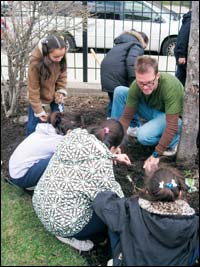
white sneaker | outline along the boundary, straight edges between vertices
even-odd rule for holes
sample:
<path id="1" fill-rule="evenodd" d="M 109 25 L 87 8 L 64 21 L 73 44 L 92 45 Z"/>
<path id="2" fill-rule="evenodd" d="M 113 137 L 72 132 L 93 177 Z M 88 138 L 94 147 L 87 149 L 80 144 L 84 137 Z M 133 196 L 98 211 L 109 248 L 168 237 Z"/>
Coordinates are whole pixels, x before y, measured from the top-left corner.
<path id="1" fill-rule="evenodd" d="M 107 266 L 113 266 L 113 259 L 111 259 L 107 262 Z"/>
<path id="2" fill-rule="evenodd" d="M 25 190 L 33 191 L 35 188 L 35 186 L 30 187 L 24 189 L 27 189 Z"/>
<path id="3" fill-rule="evenodd" d="M 80 251 L 87 251 L 91 250 L 94 246 L 94 243 L 92 241 L 88 240 L 78 240 L 74 238 L 65 238 L 58 236 L 55 237 L 63 243 L 67 244 L 76 249 Z"/>
<path id="4" fill-rule="evenodd" d="M 134 137 L 137 137 L 137 129 L 138 131 L 139 127 L 131 127 L 129 126 L 127 130 L 127 135 Z"/>
<path id="5" fill-rule="evenodd" d="M 178 145 L 177 144 L 174 148 L 170 149 L 168 149 L 165 151 L 163 153 L 164 156 L 172 156 L 176 155 L 177 151 L 177 149 Z"/>

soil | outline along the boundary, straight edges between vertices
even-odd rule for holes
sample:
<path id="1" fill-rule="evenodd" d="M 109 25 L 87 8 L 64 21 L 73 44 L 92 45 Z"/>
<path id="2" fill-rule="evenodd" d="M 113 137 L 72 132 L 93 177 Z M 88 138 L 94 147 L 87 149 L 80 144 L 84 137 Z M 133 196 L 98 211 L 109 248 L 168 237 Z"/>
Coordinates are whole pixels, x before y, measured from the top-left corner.
<path id="1" fill-rule="evenodd" d="M 127 167 L 123 165 L 118 165 L 114 166 L 114 171 L 116 176 L 116 180 L 120 183 L 124 192 L 125 196 L 137 195 L 139 188 L 143 187 L 144 179 L 144 171 L 142 167 L 145 159 L 150 155 L 154 149 L 153 147 L 146 147 L 139 144 L 136 139 L 131 138 L 129 144 L 129 145 L 123 148 L 123 152 L 127 153 L 133 163 L 131 167 Z M 68 97 L 65 104 L 66 115 L 70 117 L 80 125 L 85 127 L 99 123 L 106 118 L 106 107 L 108 103 L 108 99 L 105 97 L 91 96 L 93 97 Z M 1 119 L 2 129 L 1 133 L 2 141 L 1 145 L 2 173 L 2 177 L 8 177 L 8 165 L 9 157 L 17 146 L 25 137 L 25 123 L 19 123 L 18 117 L 27 115 L 27 101 L 20 101 L 20 104 L 17 118 L 6 119 L 3 112 L 1 112 Z M 83 253 L 82 254 L 87 260 L 89 266 L 106 266 L 107 260 L 111 258 L 109 247 L 109 242 L 99 242 L 92 251 Z M 192 207 L 194 208 L 196 212 L 199 212 L 199 192 L 188 193 L 188 188 L 185 188 L 184 196 Z M 163 158 L 161 164 L 172 166 L 183 173 L 185 173 L 184 166 L 180 167 L 176 166 L 175 162 L 175 158 Z M 198 181 L 199 181 L 198 172 L 198 160 L 195 161 L 190 173 L 195 179 L 197 188 L 199 188 Z M 131 176 L 132 182 L 128 180 L 127 175 Z"/>

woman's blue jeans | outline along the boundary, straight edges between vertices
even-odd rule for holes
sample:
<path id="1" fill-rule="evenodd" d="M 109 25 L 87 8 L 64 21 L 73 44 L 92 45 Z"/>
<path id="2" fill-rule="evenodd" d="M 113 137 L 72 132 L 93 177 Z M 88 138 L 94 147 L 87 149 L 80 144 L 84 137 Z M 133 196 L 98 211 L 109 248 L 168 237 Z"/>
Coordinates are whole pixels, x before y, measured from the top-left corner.
<path id="1" fill-rule="evenodd" d="M 147 105 L 144 101 L 141 101 L 138 106 L 137 112 L 141 118 L 145 119 L 147 122 L 142 125 L 137 131 L 137 138 L 140 143 L 147 146 L 154 146 L 158 144 L 161 137 L 166 127 L 166 115 L 165 113 L 155 109 L 153 109 Z M 127 98 L 129 87 L 120 86 L 115 89 L 114 94 L 111 117 L 114 118 L 119 119 L 123 113 Z M 173 148 L 178 144 L 180 136 L 182 125 L 182 121 L 179 117 L 178 124 L 178 130 L 169 146 L 169 148 Z"/>
<path id="2" fill-rule="evenodd" d="M 26 136 L 27 136 L 34 132 L 37 124 L 43 122 L 37 117 L 35 117 L 34 112 L 31 105 L 29 103 L 28 110 L 28 121 L 26 129 Z M 51 112 L 57 111 L 61 111 L 59 110 L 59 106 L 54 100 L 51 104 L 50 102 L 50 108 Z M 63 106 L 65 105 L 61 104 L 63 108 L 65 107 Z"/>

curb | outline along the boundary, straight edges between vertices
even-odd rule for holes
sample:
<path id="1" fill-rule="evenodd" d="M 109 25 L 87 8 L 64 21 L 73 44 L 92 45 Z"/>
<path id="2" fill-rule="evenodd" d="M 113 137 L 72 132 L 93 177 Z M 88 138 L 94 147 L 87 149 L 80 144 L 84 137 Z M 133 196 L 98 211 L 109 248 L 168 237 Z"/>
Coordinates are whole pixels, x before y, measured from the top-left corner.
<path id="1" fill-rule="evenodd" d="M 101 88 L 101 84 L 100 83 L 96 83 L 80 82 L 68 82 L 67 84 L 67 88 L 68 96 L 87 96 L 85 95 L 92 96 L 107 96 L 107 93 L 103 92 Z"/>

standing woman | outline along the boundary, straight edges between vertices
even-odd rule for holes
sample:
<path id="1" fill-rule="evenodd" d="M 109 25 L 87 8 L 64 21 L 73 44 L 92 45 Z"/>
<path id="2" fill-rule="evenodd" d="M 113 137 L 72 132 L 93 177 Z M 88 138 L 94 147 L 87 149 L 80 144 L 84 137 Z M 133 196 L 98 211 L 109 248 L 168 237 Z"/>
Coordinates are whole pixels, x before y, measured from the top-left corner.
<path id="1" fill-rule="evenodd" d="M 38 44 L 32 52 L 29 64 L 28 71 L 28 87 L 29 97 L 28 120 L 26 134 L 27 136 L 34 132 L 37 124 L 38 123 L 47 121 L 48 115 L 45 110 L 45 106 L 48 106 L 50 103 L 50 111 L 58 111 L 62 112 L 64 108 L 63 104 L 64 102 L 64 98 L 67 94 L 66 89 L 67 78 L 67 74 L 66 70 L 67 68 L 66 57 L 67 48 L 66 50 L 66 44 L 63 38 L 55 35 L 52 35 L 44 39 L 40 40 Z"/>

